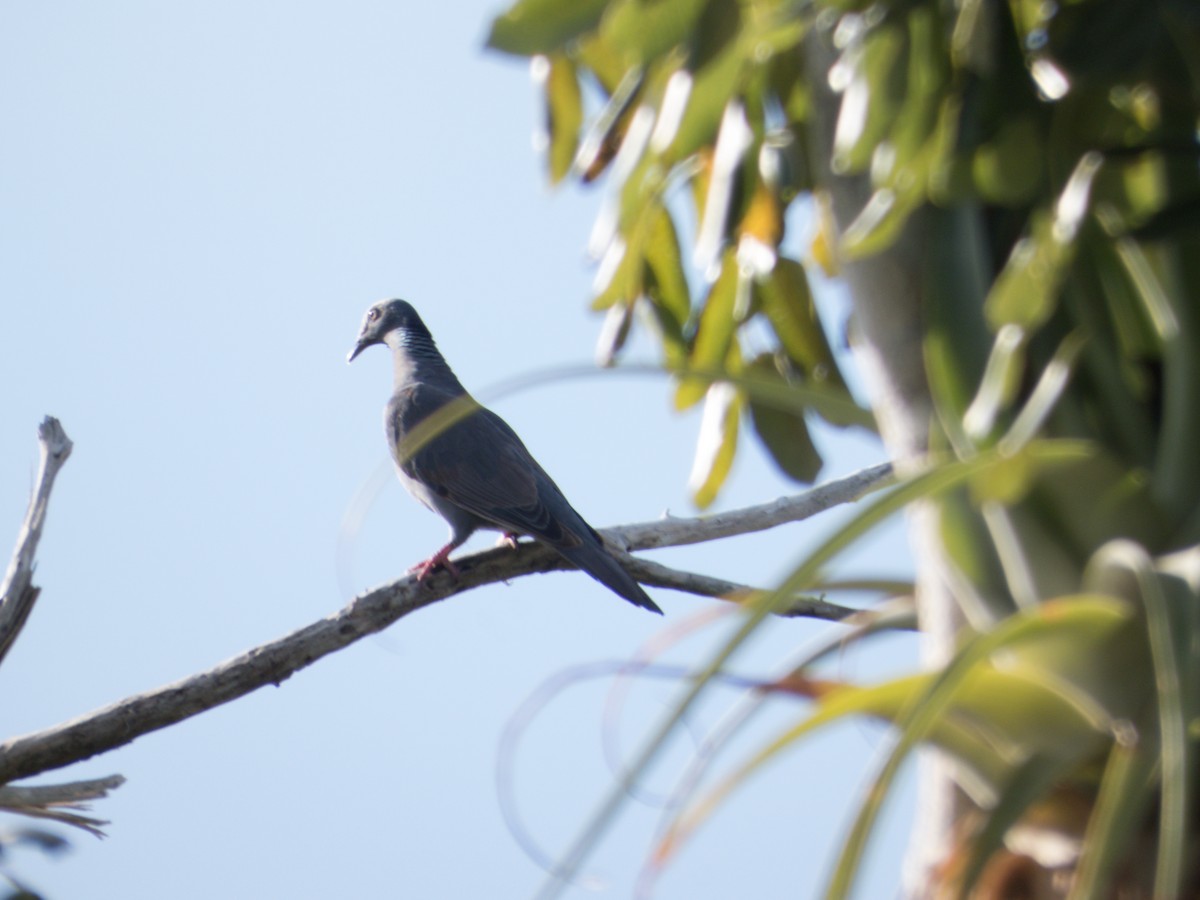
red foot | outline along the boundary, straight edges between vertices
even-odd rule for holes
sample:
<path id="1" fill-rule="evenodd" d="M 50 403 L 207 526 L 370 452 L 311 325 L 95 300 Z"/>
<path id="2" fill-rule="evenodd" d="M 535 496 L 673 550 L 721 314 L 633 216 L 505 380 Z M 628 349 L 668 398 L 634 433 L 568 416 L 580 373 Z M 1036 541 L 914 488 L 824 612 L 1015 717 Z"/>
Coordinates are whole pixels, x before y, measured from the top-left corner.
<path id="1" fill-rule="evenodd" d="M 456 546 L 452 543 L 441 548 L 430 558 L 410 568 L 409 573 L 416 573 L 418 582 L 425 582 L 438 568 L 444 568 L 454 577 L 458 577 L 460 573 L 457 567 L 449 559 L 449 555 Z"/>

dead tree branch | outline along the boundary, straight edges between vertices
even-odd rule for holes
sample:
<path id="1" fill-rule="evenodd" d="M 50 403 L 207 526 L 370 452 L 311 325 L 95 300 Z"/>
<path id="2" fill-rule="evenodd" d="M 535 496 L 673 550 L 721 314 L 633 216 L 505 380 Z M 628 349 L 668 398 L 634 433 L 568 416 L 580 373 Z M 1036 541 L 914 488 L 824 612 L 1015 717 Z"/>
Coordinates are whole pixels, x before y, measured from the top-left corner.
<path id="1" fill-rule="evenodd" d="M 30 504 L 18 536 L 15 550 L 0 590 L 0 663 L 4 659 L 26 622 L 40 591 L 32 582 L 36 552 L 44 524 L 51 490 L 58 472 L 69 456 L 73 446 L 57 419 L 47 416 L 39 427 L 40 463 Z"/>
<path id="2" fill-rule="evenodd" d="M 569 568 L 565 560 L 543 544 L 523 543 L 514 548 L 496 548 L 456 559 L 461 574 L 453 579 L 443 571 L 421 584 L 407 576 L 366 592 L 334 614 L 188 678 L 122 700 L 43 731 L 10 739 L 0 745 L 0 784 L 74 763 L 132 742 L 136 738 L 235 699 L 269 684 L 276 685 L 320 658 L 387 627 L 409 613 L 440 600 L 488 584 L 530 574 Z M 877 466 L 795 496 L 748 509 L 700 518 L 672 518 L 605 531 L 607 539 L 629 550 L 671 546 L 761 530 L 808 517 L 824 509 L 853 500 L 884 483 L 890 476 L 889 466 Z M 635 573 L 645 573 L 648 583 L 709 595 L 722 584 L 743 592 L 749 588 L 714 579 L 683 573 L 637 559 Z M 805 614 L 837 618 L 844 608 L 798 597 L 795 611 L 811 607 Z"/>

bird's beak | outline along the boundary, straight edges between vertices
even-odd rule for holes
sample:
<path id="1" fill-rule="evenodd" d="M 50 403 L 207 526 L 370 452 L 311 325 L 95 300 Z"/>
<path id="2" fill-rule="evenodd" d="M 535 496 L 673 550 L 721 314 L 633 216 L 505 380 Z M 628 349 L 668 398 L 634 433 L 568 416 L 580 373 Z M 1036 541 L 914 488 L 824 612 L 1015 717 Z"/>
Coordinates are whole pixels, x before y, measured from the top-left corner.
<path id="1" fill-rule="evenodd" d="M 377 342 L 364 337 L 360 337 L 354 347 L 347 356 L 347 363 L 352 362 L 363 350 Z"/>

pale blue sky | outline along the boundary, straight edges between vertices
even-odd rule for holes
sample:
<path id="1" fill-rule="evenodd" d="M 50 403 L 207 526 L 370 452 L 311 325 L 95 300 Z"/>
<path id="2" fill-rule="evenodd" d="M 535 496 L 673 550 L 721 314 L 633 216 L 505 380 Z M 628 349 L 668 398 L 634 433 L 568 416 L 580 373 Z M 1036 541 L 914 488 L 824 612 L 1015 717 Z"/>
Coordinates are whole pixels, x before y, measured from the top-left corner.
<path id="1" fill-rule="evenodd" d="M 403 295 L 420 309 L 462 381 L 480 392 L 513 376 L 589 361 L 600 320 L 586 311 L 591 272 L 582 253 L 599 192 L 548 192 L 529 141 L 537 111 L 525 65 L 480 50 L 493 3 L 48 2 L 0 6 L 0 377 L 0 549 L 7 555 L 27 498 L 36 457 L 35 424 L 56 414 L 77 446 L 54 494 L 36 580 L 45 590 L 31 621 L 0 673 L 0 738 L 33 731 L 201 669 L 336 610 L 354 592 L 394 577 L 441 544 L 445 527 L 388 480 L 353 548 L 352 585 L 339 585 L 335 557 L 342 515 L 386 455 L 379 421 L 391 374 L 382 349 L 344 365 L 364 308 L 384 296 Z M 667 621 L 640 612 L 577 573 L 498 585 L 427 609 L 284 683 L 49 777 L 57 781 L 122 772 L 130 781 L 94 811 L 112 822 L 106 842 L 71 833 L 73 852 L 55 860 L 20 852 L 10 867 L 50 898 L 369 897 L 529 897 L 542 877 L 502 825 L 493 782 L 498 736 L 514 710 L 546 678 L 574 663 L 622 658 L 703 603 L 657 590 Z M 685 489 L 698 415 L 672 416 L 665 382 L 617 377 L 565 382 L 507 397 L 495 405 L 595 526 L 692 512 Z M 703 833 L 659 884 L 659 898 L 812 896 L 882 731 L 851 725 L 820 738 L 755 781 Z M 610 784 L 599 753 L 602 684 L 567 693 L 539 719 L 522 747 L 516 786 L 531 830 L 547 848 L 565 845 Z M 838 516 L 724 544 L 663 554 L 664 561 L 749 582 L 782 575 Z M 608 881 L 603 897 L 626 897 L 658 821 L 658 812 L 632 805 L 587 869 Z M 719 507 L 758 503 L 795 490 L 747 443 Z M 738 660 L 739 672 L 762 675 L 828 625 L 776 623 Z M 882 452 L 869 438 L 820 436 L 832 477 L 881 460 Z M 890 896 L 905 831 L 900 808 L 894 838 L 879 845 L 862 897 Z M 623 735 L 627 749 L 669 704 L 669 685 L 639 686 Z M 852 560 L 865 575 L 906 572 L 895 527 Z M 840 672 L 865 676 L 900 665 L 912 647 L 881 644 L 844 660 Z M 803 709 L 780 702 L 740 747 L 743 753 Z M 687 643 L 672 659 L 700 660 L 716 640 L 712 632 Z M 713 724 L 729 694 L 703 706 L 695 727 Z M 649 342 L 636 342 L 633 358 L 652 359 Z"/>

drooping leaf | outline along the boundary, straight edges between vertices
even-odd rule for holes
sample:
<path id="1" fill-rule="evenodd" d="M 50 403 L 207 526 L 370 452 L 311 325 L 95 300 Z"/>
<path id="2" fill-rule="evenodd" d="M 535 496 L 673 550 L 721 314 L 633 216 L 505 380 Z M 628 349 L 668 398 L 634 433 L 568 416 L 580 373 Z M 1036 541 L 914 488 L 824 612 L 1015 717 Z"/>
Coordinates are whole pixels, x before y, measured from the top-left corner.
<path id="1" fill-rule="evenodd" d="M 1090 205 L 1091 186 L 1101 164 L 1101 156 L 1090 152 L 1080 160 L 1052 211 L 1043 212 L 1035 219 L 1031 234 L 1019 241 L 985 301 L 985 314 L 994 330 L 1009 322 L 1031 332 L 1043 324 L 1056 306 L 1062 282 L 1074 253 L 1077 238 Z"/>
<path id="2" fill-rule="evenodd" d="M 734 319 L 740 276 L 739 268 L 734 251 L 726 249 L 720 272 L 705 300 L 689 364 L 694 370 L 711 374 L 723 370 L 739 323 Z M 709 378 L 688 376 L 682 379 L 676 392 L 675 405 L 677 410 L 686 409 L 699 401 L 708 390 Z"/>
<path id="3" fill-rule="evenodd" d="M 865 170 L 895 119 L 903 95 L 905 58 L 907 42 L 902 25 L 893 18 L 867 30 L 859 40 L 852 41 L 842 53 L 831 72 L 830 79 L 843 93 L 835 131 L 831 166 L 836 173 L 856 173 Z"/>
<path id="4" fill-rule="evenodd" d="M 737 5 L 719 1 L 710 5 L 701 19 L 698 38 L 706 47 L 704 54 L 694 53 L 686 71 L 691 73 L 692 83 L 683 112 L 668 148 L 664 149 L 664 159 L 669 162 L 679 161 L 703 148 L 712 147 L 716 132 L 729 101 L 739 90 L 744 58 L 743 51 L 737 38 L 740 26 L 740 16 Z"/>
<path id="5" fill-rule="evenodd" d="M 699 509 L 705 509 L 713 502 L 730 471 L 736 451 L 739 425 L 743 403 L 740 392 L 727 382 L 717 382 L 708 389 L 692 471 L 688 482 L 694 502 Z"/>
<path id="6" fill-rule="evenodd" d="M 763 398 L 753 391 L 748 391 L 751 417 L 755 430 L 774 461 L 785 475 L 800 483 L 812 483 L 823 465 L 822 457 L 813 443 L 802 409 L 784 407 Z M 783 381 L 776 370 L 772 358 L 768 355 L 754 359 L 747 367 L 748 371 Z"/>
<path id="7" fill-rule="evenodd" d="M 518 0 L 508 10 L 494 19 L 486 43 L 489 48 L 521 56 L 551 53 L 562 48 L 566 43 L 593 29 L 598 23 L 610 0 Z"/>
<path id="8" fill-rule="evenodd" d="M 835 384 L 842 384 L 841 377 L 818 316 L 805 271 L 799 263 L 786 257 L 780 257 L 772 271 L 758 285 L 763 310 L 789 359 L 808 377 L 818 381 L 828 380 Z"/>
<path id="9" fill-rule="evenodd" d="M 653 299 L 672 319 L 680 333 L 689 316 L 691 307 L 690 291 L 683 266 L 681 250 L 673 221 L 668 213 L 659 205 L 655 204 L 646 214 L 644 249 L 646 261 L 654 275 L 657 290 Z"/>
<path id="10" fill-rule="evenodd" d="M 620 47 L 632 64 L 644 64 L 661 56 L 687 39 L 708 0 L 654 0 L 650 3 L 643 0 L 613 0 L 601 23 L 600 33 L 612 46 Z"/>
<path id="11" fill-rule="evenodd" d="M 584 183 L 591 182 L 603 172 L 616 155 L 624 140 L 644 78 L 644 71 L 635 67 L 626 71 L 621 81 L 610 97 L 604 108 L 584 134 L 574 164 Z"/>
<path id="12" fill-rule="evenodd" d="M 574 64 L 565 54 L 557 53 L 547 57 L 547 69 L 544 86 L 546 125 L 548 140 L 547 159 L 551 184 L 557 184 L 564 178 L 570 169 L 576 154 L 583 119 L 582 98 Z"/>

